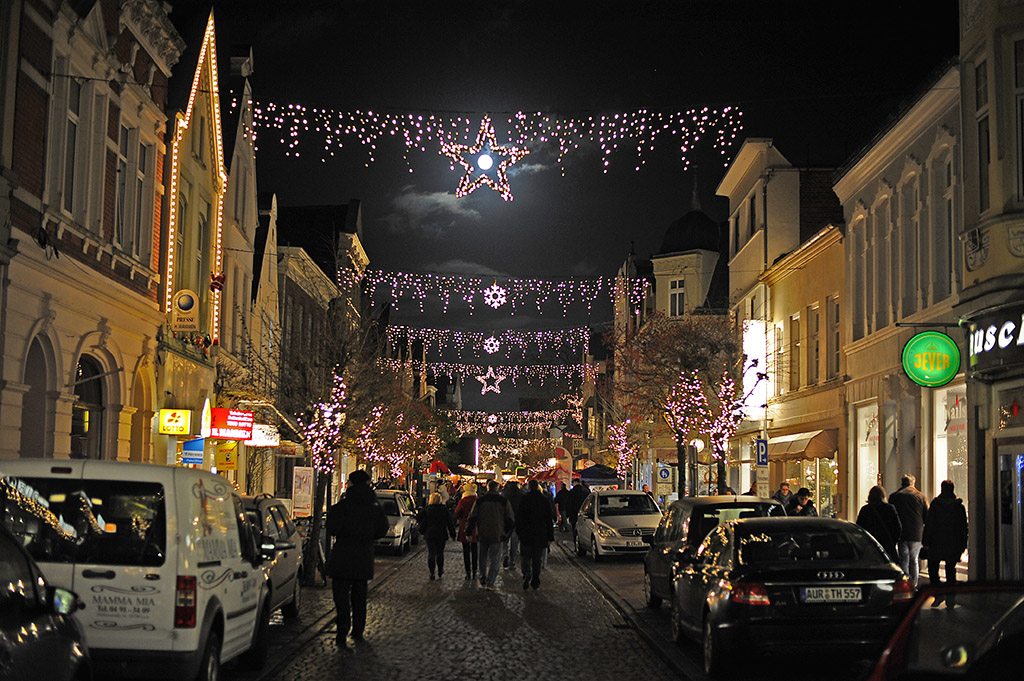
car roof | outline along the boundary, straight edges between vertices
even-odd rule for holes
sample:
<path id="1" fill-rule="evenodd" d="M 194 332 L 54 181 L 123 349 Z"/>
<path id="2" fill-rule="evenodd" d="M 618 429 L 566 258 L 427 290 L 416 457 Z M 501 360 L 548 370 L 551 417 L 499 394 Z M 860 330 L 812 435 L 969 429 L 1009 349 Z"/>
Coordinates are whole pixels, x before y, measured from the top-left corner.
<path id="1" fill-rule="evenodd" d="M 591 493 L 598 496 L 605 495 L 647 495 L 648 493 L 641 490 L 633 490 L 627 489 L 623 490 L 619 489 L 609 489 L 607 490 L 600 490 L 592 491 Z"/>
<path id="2" fill-rule="evenodd" d="M 859 526 L 847 520 L 830 518 L 810 517 L 790 517 L 756 517 L 733 520 L 728 523 L 736 529 L 747 532 L 777 529 L 781 526 L 794 530 L 816 530 L 829 529 L 841 531 L 848 531 Z"/>
<path id="3" fill-rule="evenodd" d="M 781 507 L 782 505 L 777 501 L 769 498 L 759 497 L 751 495 L 710 495 L 708 496 L 686 497 L 672 502 L 669 507 L 697 507 L 713 505 L 721 506 L 731 504 L 748 504 L 757 502 L 775 505 Z"/>
<path id="4" fill-rule="evenodd" d="M 379 489 L 375 490 L 376 494 L 386 496 L 400 494 L 409 494 L 405 490 L 385 489 Z"/>

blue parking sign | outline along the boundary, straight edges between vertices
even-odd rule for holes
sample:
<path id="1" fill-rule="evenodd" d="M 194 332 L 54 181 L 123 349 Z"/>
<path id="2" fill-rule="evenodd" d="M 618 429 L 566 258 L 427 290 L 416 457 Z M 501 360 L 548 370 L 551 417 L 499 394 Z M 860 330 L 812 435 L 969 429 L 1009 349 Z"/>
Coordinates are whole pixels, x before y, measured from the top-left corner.
<path id="1" fill-rule="evenodd" d="M 756 439 L 756 466 L 768 466 L 768 441 L 765 439 Z"/>

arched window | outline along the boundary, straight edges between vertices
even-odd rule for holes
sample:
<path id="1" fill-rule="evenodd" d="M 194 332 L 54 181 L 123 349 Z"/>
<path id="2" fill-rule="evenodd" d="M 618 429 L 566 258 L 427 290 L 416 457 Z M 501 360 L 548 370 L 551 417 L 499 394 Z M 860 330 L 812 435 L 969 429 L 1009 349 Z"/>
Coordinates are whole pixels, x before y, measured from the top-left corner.
<path id="1" fill-rule="evenodd" d="M 34 339 L 30 347 L 26 362 L 24 382 L 28 387 L 22 402 L 22 414 L 20 452 L 20 457 L 42 457 L 51 452 L 53 415 L 52 401 L 48 396 L 49 376 L 45 353 L 39 339 Z"/>
<path id="2" fill-rule="evenodd" d="M 71 441 L 71 458 L 102 459 L 102 423 L 104 396 L 101 366 L 95 359 L 84 354 L 79 361 L 76 372 L 74 391 L 77 398 L 72 408 Z"/>

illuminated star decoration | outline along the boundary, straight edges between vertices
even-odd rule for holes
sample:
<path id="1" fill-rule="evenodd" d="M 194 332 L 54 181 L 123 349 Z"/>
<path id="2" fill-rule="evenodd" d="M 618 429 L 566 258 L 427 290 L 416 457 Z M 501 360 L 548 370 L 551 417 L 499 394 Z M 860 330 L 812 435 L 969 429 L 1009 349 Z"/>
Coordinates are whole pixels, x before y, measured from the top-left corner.
<path id="1" fill-rule="evenodd" d="M 529 154 L 529 150 L 522 147 L 498 146 L 490 116 L 485 115 L 482 120 L 475 144 L 472 146 L 442 141 L 440 153 L 453 161 L 452 170 L 458 163 L 465 171 L 456 192 L 458 198 L 465 197 L 483 185 L 487 185 L 499 193 L 505 201 L 513 201 L 506 170 L 519 160 Z M 473 178 L 477 166 L 484 171 L 488 170 L 494 162 L 493 156 L 503 157 L 496 169 L 496 180 L 484 172 Z M 473 158 L 476 166 L 465 159 L 467 155 Z"/>
<path id="2" fill-rule="evenodd" d="M 488 391 L 492 391 L 497 394 L 501 394 L 500 387 L 500 383 L 507 377 L 503 376 L 495 375 L 493 367 L 489 365 L 487 374 L 476 376 L 476 379 L 481 382 L 482 386 L 481 395 L 485 395 Z"/>
<path id="3" fill-rule="evenodd" d="M 484 302 L 488 305 L 495 309 L 499 308 L 507 302 L 507 291 L 495 283 L 483 291 Z"/>
<path id="4" fill-rule="evenodd" d="M 493 354 L 497 352 L 500 348 L 500 344 L 498 340 L 492 335 L 484 341 L 483 346 L 484 350 L 489 354 Z"/>

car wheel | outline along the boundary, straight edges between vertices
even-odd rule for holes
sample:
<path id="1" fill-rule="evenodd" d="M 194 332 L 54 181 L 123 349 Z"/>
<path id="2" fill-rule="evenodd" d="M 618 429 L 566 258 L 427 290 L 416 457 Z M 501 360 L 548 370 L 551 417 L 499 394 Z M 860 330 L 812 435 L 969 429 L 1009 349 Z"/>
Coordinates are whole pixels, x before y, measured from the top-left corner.
<path id="1" fill-rule="evenodd" d="M 577 556 L 581 557 L 585 555 L 586 551 L 580 540 L 578 533 L 574 533 L 574 541 L 575 549 Z"/>
<path id="2" fill-rule="evenodd" d="M 670 603 L 670 626 L 672 639 L 676 644 L 680 646 L 684 643 L 685 637 L 685 632 L 681 620 L 681 616 L 678 605 L 674 596 Z"/>
<path id="3" fill-rule="evenodd" d="M 646 606 L 653 609 L 659 608 L 662 602 L 661 597 L 654 595 L 652 589 L 651 579 L 649 574 L 645 568 L 644 573 L 644 594 Z"/>
<path id="4" fill-rule="evenodd" d="M 596 537 L 592 536 L 591 539 L 591 547 L 592 557 L 595 562 L 599 562 L 602 557 L 599 552 L 596 540 Z"/>
<path id="5" fill-rule="evenodd" d="M 721 678 L 725 675 L 726 669 L 726 665 L 723 655 L 718 637 L 707 618 L 705 618 L 703 632 L 703 657 L 705 673 L 710 677 L 715 678 Z"/>
<path id="6" fill-rule="evenodd" d="M 199 671 L 195 681 L 218 681 L 220 677 L 220 637 L 216 631 L 211 631 L 208 636 L 201 660 Z"/>
<path id="7" fill-rule="evenodd" d="M 297 571 L 294 580 L 293 596 L 291 601 L 282 607 L 282 614 L 284 618 L 291 619 L 299 615 L 301 603 L 301 595 L 302 575 L 301 571 Z"/>
<path id="8" fill-rule="evenodd" d="M 263 668 L 268 658 L 269 640 L 269 626 L 270 616 L 269 605 L 264 605 L 256 625 L 251 647 L 242 655 L 241 662 L 246 669 L 253 670 L 259 670 Z"/>

